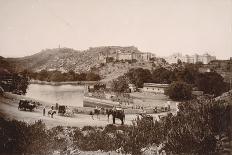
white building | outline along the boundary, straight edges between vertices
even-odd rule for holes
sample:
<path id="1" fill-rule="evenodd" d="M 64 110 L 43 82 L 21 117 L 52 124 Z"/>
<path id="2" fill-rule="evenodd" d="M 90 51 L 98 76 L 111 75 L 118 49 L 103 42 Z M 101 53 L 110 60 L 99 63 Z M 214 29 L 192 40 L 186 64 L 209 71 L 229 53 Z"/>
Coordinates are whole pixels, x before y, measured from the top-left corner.
<path id="1" fill-rule="evenodd" d="M 167 62 L 171 64 L 172 63 L 177 63 L 179 59 L 180 61 L 181 59 L 181 62 L 189 63 L 193 63 L 202 62 L 204 64 L 208 64 L 210 61 L 215 60 L 216 60 L 216 57 L 214 56 L 212 56 L 207 53 L 206 53 L 202 55 L 195 54 L 190 56 L 188 55 L 184 55 L 184 56 L 180 53 L 174 53 L 174 54 L 168 57 L 164 58 Z"/>
<path id="2" fill-rule="evenodd" d="M 164 84 L 150 83 L 144 83 L 142 91 L 145 92 L 161 93 L 164 93 L 165 89 L 169 87 L 169 84 Z"/>

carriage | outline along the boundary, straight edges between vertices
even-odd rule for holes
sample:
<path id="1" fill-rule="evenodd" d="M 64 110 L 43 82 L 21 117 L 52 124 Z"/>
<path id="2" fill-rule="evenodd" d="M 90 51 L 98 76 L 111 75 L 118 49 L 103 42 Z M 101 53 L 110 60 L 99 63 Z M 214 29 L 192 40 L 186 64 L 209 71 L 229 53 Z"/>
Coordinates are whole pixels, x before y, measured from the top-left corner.
<path id="1" fill-rule="evenodd" d="M 62 105 L 61 104 L 58 108 L 58 115 L 63 116 L 70 117 L 74 116 L 74 112 L 66 106 Z"/>
<path id="2" fill-rule="evenodd" d="M 27 100 L 21 99 L 19 103 L 18 108 L 19 110 L 23 110 L 26 111 L 27 110 L 32 111 L 36 108 L 36 104 L 32 102 Z"/>

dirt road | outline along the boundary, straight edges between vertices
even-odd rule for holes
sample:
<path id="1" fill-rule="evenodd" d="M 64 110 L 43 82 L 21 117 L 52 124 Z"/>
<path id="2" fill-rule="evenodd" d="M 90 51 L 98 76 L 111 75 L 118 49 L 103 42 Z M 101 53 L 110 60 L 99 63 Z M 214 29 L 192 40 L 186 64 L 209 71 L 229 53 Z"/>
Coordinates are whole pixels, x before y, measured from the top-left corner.
<path id="1" fill-rule="evenodd" d="M 46 116 L 43 116 L 42 111 L 42 107 L 39 108 L 32 112 L 28 111 L 22 111 L 18 110 L 18 104 L 20 99 L 25 97 L 8 93 L 5 93 L 4 96 L 0 96 L 0 116 L 1 116 L 7 119 L 14 119 L 24 121 L 30 123 L 34 122 L 38 120 L 42 120 L 46 124 L 48 128 L 54 127 L 60 125 L 60 126 L 64 126 L 81 127 L 89 125 L 94 126 L 105 126 L 108 124 L 112 123 L 112 118 L 111 116 L 108 123 L 108 119 L 106 115 L 100 115 L 100 119 L 98 119 L 95 115 L 93 120 L 90 115 L 84 114 L 75 114 L 74 117 L 67 117 L 55 115 L 53 116 L 55 117 L 51 118 L 47 115 L 48 107 L 46 110 Z M 138 116 L 134 114 L 126 114 L 125 124 L 129 125 L 133 123 L 131 122 Z M 121 122 L 122 121 L 116 119 L 116 124 L 120 124 Z M 42 102 L 43 105 L 49 105 L 49 103 L 44 103 Z M 156 115 L 154 115 L 154 117 L 159 117 Z"/>

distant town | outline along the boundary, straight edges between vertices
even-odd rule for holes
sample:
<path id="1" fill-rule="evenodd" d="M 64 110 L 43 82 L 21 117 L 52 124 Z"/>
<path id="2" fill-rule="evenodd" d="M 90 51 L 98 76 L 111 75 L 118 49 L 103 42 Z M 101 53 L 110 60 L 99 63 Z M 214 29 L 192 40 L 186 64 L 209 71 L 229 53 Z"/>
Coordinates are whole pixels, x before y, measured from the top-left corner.
<path id="1" fill-rule="evenodd" d="M 115 52 L 103 52 L 99 53 L 98 60 L 102 61 L 103 62 L 107 62 L 108 60 L 117 61 L 123 60 L 127 60 L 134 61 L 132 60 L 141 61 L 149 61 L 157 56 L 153 53 L 147 52 L 138 52 L 138 51 L 134 46 L 135 50 L 135 51 L 125 51 L 118 50 Z M 191 55 L 182 55 L 182 53 L 175 53 L 167 57 L 163 57 L 167 63 L 168 62 L 170 64 L 174 63 L 178 63 L 178 61 L 184 62 L 187 63 L 192 63 L 194 64 L 200 62 L 204 64 L 208 64 L 211 61 L 216 60 L 216 56 L 211 56 L 210 54 L 206 53 L 202 55 L 197 54 Z"/>

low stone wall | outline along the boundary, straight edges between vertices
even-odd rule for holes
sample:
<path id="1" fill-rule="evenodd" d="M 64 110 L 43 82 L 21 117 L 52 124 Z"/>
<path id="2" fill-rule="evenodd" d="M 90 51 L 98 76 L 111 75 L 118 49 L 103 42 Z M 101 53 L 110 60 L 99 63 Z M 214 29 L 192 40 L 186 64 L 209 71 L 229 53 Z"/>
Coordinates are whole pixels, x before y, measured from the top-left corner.
<path id="1" fill-rule="evenodd" d="M 83 106 L 86 107 L 96 107 L 96 106 L 104 108 L 111 108 L 115 106 L 119 106 L 120 105 L 119 102 L 115 102 L 110 100 L 101 99 L 90 97 L 84 96 L 83 101 Z"/>

